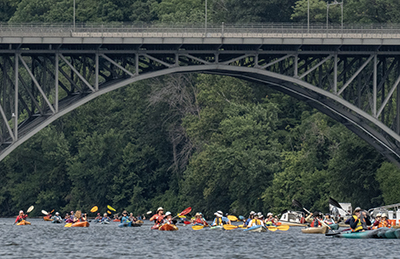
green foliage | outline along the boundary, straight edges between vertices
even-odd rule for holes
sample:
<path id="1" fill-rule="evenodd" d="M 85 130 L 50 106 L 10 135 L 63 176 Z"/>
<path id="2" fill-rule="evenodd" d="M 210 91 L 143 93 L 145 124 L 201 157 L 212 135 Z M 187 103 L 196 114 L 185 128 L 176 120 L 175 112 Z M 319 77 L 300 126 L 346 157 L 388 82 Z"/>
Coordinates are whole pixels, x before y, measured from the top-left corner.
<path id="1" fill-rule="evenodd" d="M 394 204 L 399 202 L 400 193 L 400 189 L 398 188 L 398 184 L 400 181 L 400 169 L 395 165 L 388 162 L 383 162 L 381 166 L 377 171 L 376 178 L 380 185 L 380 189 L 382 190 L 382 195 L 384 200 L 384 204 Z"/>

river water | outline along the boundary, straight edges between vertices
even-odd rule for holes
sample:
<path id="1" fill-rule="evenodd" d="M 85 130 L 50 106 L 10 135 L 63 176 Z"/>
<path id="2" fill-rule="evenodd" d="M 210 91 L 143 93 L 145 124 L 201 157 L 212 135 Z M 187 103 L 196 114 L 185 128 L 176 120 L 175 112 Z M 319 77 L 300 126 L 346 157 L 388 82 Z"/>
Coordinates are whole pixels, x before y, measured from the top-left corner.
<path id="1" fill-rule="evenodd" d="M 213 230 L 204 230 L 195 231 L 189 226 L 180 226 L 178 231 L 172 232 L 166 232 L 155 230 L 150 230 L 151 224 L 147 221 L 142 227 L 119 228 L 117 222 L 106 225 L 92 223 L 89 228 L 64 228 L 62 224 L 54 224 L 38 219 L 28 219 L 33 224 L 29 226 L 13 226 L 14 219 L 0 219 L 0 258 L 117 258 L 257 258 L 396 258 L 400 258 L 400 240 L 372 239 L 365 240 L 359 239 L 343 239 L 328 237 L 321 235 L 302 234 L 300 227 L 292 227 L 287 231 L 281 231 L 258 233 L 245 232 L 240 229 L 227 231 Z"/>

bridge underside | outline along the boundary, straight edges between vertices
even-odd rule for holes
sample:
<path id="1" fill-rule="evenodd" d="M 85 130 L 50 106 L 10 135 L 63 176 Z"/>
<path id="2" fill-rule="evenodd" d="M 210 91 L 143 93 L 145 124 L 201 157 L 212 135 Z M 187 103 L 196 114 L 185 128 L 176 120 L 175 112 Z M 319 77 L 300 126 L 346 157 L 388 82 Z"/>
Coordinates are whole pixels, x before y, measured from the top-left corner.
<path id="1" fill-rule="evenodd" d="M 89 101 L 105 93 L 141 80 L 169 74 L 198 72 L 232 76 L 252 81 L 264 83 L 298 99 L 302 100 L 343 124 L 373 146 L 391 161 L 399 165 L 400 157 L 400 87 L 400 46 L 317 45 L 225 44 L 98 44 L 0 44 L 0 161 L 21 144 L 43 128 L 58 118 Z"/>

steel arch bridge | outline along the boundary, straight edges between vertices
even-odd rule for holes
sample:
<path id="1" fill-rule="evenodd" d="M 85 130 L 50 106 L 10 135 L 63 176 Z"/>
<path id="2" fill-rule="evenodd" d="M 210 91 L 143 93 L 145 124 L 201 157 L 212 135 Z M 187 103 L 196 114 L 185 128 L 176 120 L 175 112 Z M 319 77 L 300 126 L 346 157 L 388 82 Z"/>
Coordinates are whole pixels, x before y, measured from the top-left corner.
<path id="1" fill-rule="evenodd" d="M 58 118 L 93 99 L 108 92 L 141 80 L 176 73 L 209 73 L 232 76 L 243 79 L 263 83 L 293 97 L 302 100 L 341 123 L 365 140 L 391 161 L 400 166 L 400 63 L 400 29 L 386 28 L 373 29 L 351 28 L 310 28 L 277 26 L 244 27 L 190 28 L 82 27 L 78 28 L 46 26 L 32 27 L 23 26 L 15 27 L 0 27 L 0 161 L 25 141 Z"/>

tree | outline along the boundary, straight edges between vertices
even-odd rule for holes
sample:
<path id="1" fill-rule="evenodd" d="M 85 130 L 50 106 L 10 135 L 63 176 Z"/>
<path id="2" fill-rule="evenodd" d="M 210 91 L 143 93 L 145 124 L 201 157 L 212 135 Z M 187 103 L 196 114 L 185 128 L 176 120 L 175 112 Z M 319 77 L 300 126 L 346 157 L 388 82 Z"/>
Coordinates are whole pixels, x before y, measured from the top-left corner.
<path id="1" fill-rule="evenodd" d="M 376 178 L 379 183 L 380 187 L 382 191 L 382 195 L 384 202 L 386 205 L 398 203 L 399 202 L 400 192 L 398 185 L 400 178 L 400 169 L 395 165 L 391 163 L 387 162 L 383 162 L 381 166 L 377 171 Z"/>

